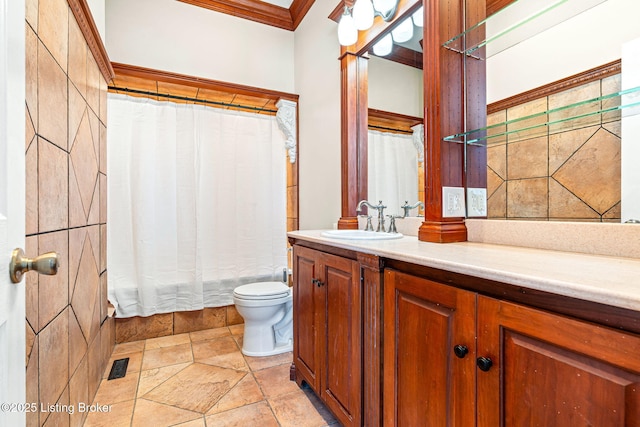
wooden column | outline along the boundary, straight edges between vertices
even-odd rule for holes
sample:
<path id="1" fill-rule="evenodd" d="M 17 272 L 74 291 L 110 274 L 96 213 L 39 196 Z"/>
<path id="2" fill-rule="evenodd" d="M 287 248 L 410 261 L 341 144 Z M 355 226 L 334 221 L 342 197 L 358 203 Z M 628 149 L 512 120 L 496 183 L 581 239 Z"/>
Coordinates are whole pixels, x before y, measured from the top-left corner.
<path id="1" fill-rule="evenodd" d="M 383 280 L 383 261 L 377 256 L 359 253 L 357 257 L 361 267 L 363 306 L 362 312 L 363 320 L 363 372 L 363 425 L 375 427 L 382 425 L 382 342 L 383 320 L 382 314 L 383 296 L 382 284 Z"/>
<path id="2" fill-rule="evenodd" d="M 486 62 L 485 47 L 479 49 L 469 56 L 465 56 L 467 77 L 466 86 L 466 111 L 467 129 L 481 129 L 487 127 Z M 476 132 L 469 137 L 482 140 L 477 144 L 467 145 L 465 188 L 487 188 L 487 140 L 483 139 L 486 135 L 486 131 Z M 486 0 L 466 0 L 466 28 L 471 27 L 484 19 L 487 9 Z M 473 46 L 485 39 L 484 27 L 479 27 L 467 36 L 467 46 Z"/>
<path id="3" fill-rule="evenodd" d="M 443 208 L 442 187 L 466 187 L 467 183 L 466 178 L 468 173 L 475 174 L 480 169 L 485 169 L 483 173 L 486 179 L 486 157 L 482 166 L 482 154 L 475 153 L 471 162 L 469 157 L 465 158 L 465 145 L 460 143 L 442 141 L 444 137 L 462 132 L 465 128 L 465 115 L 473 120 L 467 126 L 486 120 L 486 111 L 479 107 L 478 101 L 485 99 L 478 94 L 484 91 L 484 86 L 481 91 L 475 86 L 470 93 L 465 86 L 465 55 L 450 49 L 443 47 L 443 43 L 465 30 L 464 22 L 479 22 L 485 15 L 485 0 L 424 0 L 424 36 L 423 52 L 425 123 L 425 164 L 426 168 L 425 191 L 425 220 L 419 229 L 418 240 L 441 243 L 467 241 L 467 232 L 463 217 L 455 218 L 443 218 Z M 484 68 L 475 66 L 468 70 L 477 75 L 471 77 L 467 74 L 467 82 L 484 80 Z M 467 110 L 465 91 L 474 98 L 471 110 Z M 474 184 L 482 182 L 482 178 L 473 178 Z M 465 171 L 465 159 L 470 167 Z M 467 8 L 465 16 L 465 1 Z"/>
<path id="4" fill-rule="evenodd" d="M 368 97 L 367 58 L 348 52 L 343 47 L 343 53 L 340 59 L 341 71 L 341 178 L 342 191 L 341 216 L 338 222 L 338 229 L 358 229 L 358 224 L 356 208 L 359 201 L 367 198 L 367 127 Z"/>

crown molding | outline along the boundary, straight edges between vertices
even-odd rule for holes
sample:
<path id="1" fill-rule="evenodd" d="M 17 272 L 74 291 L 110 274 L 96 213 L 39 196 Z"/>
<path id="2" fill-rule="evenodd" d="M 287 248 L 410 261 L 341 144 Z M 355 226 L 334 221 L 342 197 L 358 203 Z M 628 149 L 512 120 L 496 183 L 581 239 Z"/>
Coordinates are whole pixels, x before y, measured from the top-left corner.
<path id="1" fill-rule="evenodd" d="M 386 111 L 368 108 L 368 126 L 374 130 L 387 131 L 391 131 L 398 133 L 413 134 L 413 126 L 423 123 L 423 118 Z"/>
<path id="2" fill-rule="evenodd" d="M 185 3 L 241 18 L 287 30 L 294 31 L 300 23 L 313 4 L 315 0 L 294 0 L 289 9 L 258 0 L 177 0 Z"/>
<path id="3" fill-rule="evenodd" d="M 617 60 L 565 78 L 504 99 L 487 105 L 487 114 L 491 114 L 500 111 L 522 104 L 529 101 L 546 97 L 554 94 L 617 74 L 621 73 L 621 60 Z"/>
<path id="4" fill-rule="evenodd" d="M 103 42 L 96 25 L 86 0 L 67 0 L 69 5 L 90 50 L 95 60 L 102 75 L 107 83 L 111 81 L 115 75 L 114 71 L 112 67 Z"/>

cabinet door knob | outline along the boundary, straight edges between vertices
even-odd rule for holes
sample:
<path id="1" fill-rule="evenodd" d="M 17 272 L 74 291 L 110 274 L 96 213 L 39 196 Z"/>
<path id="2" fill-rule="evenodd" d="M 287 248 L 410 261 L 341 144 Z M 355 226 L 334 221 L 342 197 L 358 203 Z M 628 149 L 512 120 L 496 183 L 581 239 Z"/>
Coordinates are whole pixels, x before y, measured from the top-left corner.
<path id="1" fill-rule="evenodd" d="M 469 351 L 467 346 L 463 345 L 455 345 L 454 348 L 454 352 L 457 357 L 462 359 L 463 358 L 467 355 Z"/>
<path id="2" fill-rule="evenodd" d="M 324 286 L 324 282 L 323 282 L 319 280 L 317 282 L 317 286 L 319 287 Z"/>
<path id="3" fill-rule="evenodd" d="M 493 364 L 492 360 L 490 358 L 486 357 L 478 357 L 477 360 L 477 365 L 479 369 L 485 372 L 489 371 Z"/>
<path id="4" fill-rule="evenodd" d="M 319 281 L 318 279 L 312 278 L 311 280 L 312 284 L 317 285 Z"/>

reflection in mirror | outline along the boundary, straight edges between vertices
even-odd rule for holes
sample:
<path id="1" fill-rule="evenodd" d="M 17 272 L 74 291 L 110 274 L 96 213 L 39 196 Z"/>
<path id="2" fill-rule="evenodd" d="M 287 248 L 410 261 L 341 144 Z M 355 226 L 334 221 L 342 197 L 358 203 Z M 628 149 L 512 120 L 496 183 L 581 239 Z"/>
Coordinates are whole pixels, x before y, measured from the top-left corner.
<path id="1" fill-rule="evenodd" d="M 391 132 L 383 132 L 369 129 L 368 136 L 368 199 L 378 201 L 383 201 L 388 208 L 388 214 L 399 215 L 403 212 L 400 207 L 406 202 L 412 204 L 419 199 L 419 168 L 418 151 L 413 142 L 413 135 Z M 412 214 L 414 216 L 420 216 L 419 211 Z"/>
<path id="2" fill-rule="evenodd" d="M 412 129 L 412 127 L 423 122 L 423 76 L 422 69 L 372 55 L 368 61 L 368 79 L 369 121 L 368 144 L 368 200 L 376 201 L 383 200 L 389 214 L 399 215 L 403 213 L 401 206 L 406 202 L 413 204 L 421 200 L 424 204 L 424 184 L 423 139 L 413 135 L 415 131 L 424 133 L 424 128 Z M 414 49 L 403 48 L 415 53 L 420 49 L 419 41 L 422 31 L 415 31 L 413 41 Z M 410 216 L 423 216 L 425 211 L 421 208 L 412 211 Z"/>
<path id="3" fill-rule="evenodd" d="M 491 29 L 491 17 L 487 24 L 487 79 L 488 127 L 478 131 L 471 130 L 455 138 L 487 145 L 487 174 L 488 218 L 515 219 L 616 222 L 624 221 L 634 215 L 624 211 L 638 195 L 627 195 L 625 188 L 633 187 L 640 177 L 629 179 L 621 174 L 622 153 L 629 154 L 628 144 L 630 133 L 625 133 L 625 120 L 638 114 L 632 109 L 640 93 L 639 82 L 624 84 L 639 73 L 624 64 L 638 61 L 625 61 L 625 46 L 640 37 L 640 28 L 633 17 L 640 13 L 640 5 L 634 0 L 544 0 L 520 0 L 514 3 L 520 7 L 559 4 L 576 13 L 558 20 L 558 11 L 538 14 L 532 19 L 507 15 L 512 5 L 503 10 L 500 21 L 510 23 L 525 22 L 539 29 L 514 43 L 497 42 L 493 48 L 491 33 L 503 33 L 502 40 L 512 37 L 523 30 L 502 31 Z M 619 95 L 624 90 L 629 101 Z"/>

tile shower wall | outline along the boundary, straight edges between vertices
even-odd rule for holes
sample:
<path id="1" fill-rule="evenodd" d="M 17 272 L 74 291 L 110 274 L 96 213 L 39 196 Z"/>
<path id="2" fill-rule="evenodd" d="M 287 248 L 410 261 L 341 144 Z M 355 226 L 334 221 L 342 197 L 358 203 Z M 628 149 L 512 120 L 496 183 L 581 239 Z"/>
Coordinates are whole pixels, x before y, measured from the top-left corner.
<path id="1" fill-rule="evenodd" d="M 26 0 L 26 133 L 25 138 L 26 172 L 26 253 L 31 256 L 48 251 L 56 251 L 60 258 L 60 268 L 57 276 L 41 276 L 30 274 L 26 276 L 27 401 L 45 405 L 75 405 L 92 402 L 115 342 L 115 323 L 107 314 L 106 279 L 106 83 L 66 0 Z M 81 426 L 86 414 L 76 411 L 46 412 L 27 413 L 28 425 Z"/>
<path id="2" fill-rule="evenodd" d="M 538 113 L 541 115 L 517 124 L 519 129 L 529 129 L 519 132 L 508 133 L 514 125 L 500 126 L 492 130 L 493 135 L 507 132 L 506 136 L 491 138 L 487 149 L 488 165 L 488 217 L 496 219 L 569 220 L 574 221 L 619 222 L 621 217 L 621 191 L 620 187 L 621 159 L 621 124 L 619 111 L 601 115 L 587 116 L 592 111 L 613 106 L 612 101 L 600 101 L 546 115 L 546 111 L 620 91 L 620 75 L 615 75 L 488 115 L 488 125 L 497 124 Z M 560 122 L 566 117 L 589 116 L 566 122 Z M 544 122 L 556 123 L 546 126 L 533 127 Z"/>

